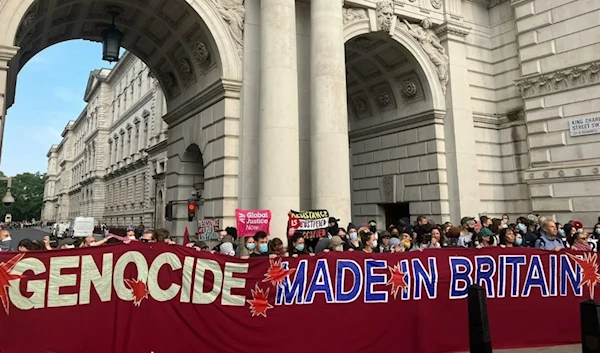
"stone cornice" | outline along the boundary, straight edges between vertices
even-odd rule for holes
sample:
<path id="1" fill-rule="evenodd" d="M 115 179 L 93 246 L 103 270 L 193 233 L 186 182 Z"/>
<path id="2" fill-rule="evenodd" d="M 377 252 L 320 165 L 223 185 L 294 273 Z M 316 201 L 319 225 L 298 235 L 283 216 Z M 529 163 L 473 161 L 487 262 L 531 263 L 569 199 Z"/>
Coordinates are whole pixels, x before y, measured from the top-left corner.
<path id="1" fill-rule="evenodd" d="M 20 48 L 15 46 L 8 46 L 0 45 L 0 62 L 8 63 L 17 53 Z M 7 65 L 0 64 L 0 68 L 5 67 L 7 67 Z"/>
<path id="2" fill-rule="evenodd" d="M 447 35 L 449 34 L 464 38 L 466 36 L 470 33 L 471 29 L 470 27 L 467 27 L 461 24 L 456 23 L 452 22 L 446 22 L 436 27 L 435 32 L 438 36 Z"/>
<path id="3" fill-rule="evenodd" d="M 600 61 L 594 61 L 586 64 L 575 66 L 550 73 L 540 74 L 530 76 L 515 80 L 516 84 L 524 98 L 534 97 L 548 94 L 554 92 L 565 91 L 598 84 L 600 83 Z"/>
<path id="4" fill-rule="evenodd" d="M 147 148 L 146 151 L 150 157 L 151 156 L 157 154 L 163 151 L 164 150 L 166 150 L 167 144 L 167 139 L 165 139 Z"/>
<path id="5" fill-rule="evenodd" d="M 175 126 L 182 122 L 194 113 L 202 111 L 224 98 L 232 98 L 239 99 L 242 85 L 240 81 L 221 79 L 216 81 L 212 84 L 187 101 L 183 103 L 177 108 L 172 111 L 167 113 L 162 119 L 171 127 Z"/>
<path id="6" fill-rule="evenodd" d="M 535 0 L 511 0 L 511 6 L 515 6 L 522 5 L 520 4 L 531 2 Z"/>
<path id="7" fill-rule="evenodd" d="M 378 135 L 383 132 L 388 133 L 392 133 L 412 129 L 416 127 L 437 123 L 443 123 L 443 119 L 446 115 L 446 111 L 437 111 L 432 110 L 423 113 L 419 113 L 409 116 L 400 118 L 393 121 L 387 122 L 374 126 L 366 128 L 354 130 L 349 133 L 349 136 L 352 141 L 358 141 L 372 138 L 374 135 Z"/>

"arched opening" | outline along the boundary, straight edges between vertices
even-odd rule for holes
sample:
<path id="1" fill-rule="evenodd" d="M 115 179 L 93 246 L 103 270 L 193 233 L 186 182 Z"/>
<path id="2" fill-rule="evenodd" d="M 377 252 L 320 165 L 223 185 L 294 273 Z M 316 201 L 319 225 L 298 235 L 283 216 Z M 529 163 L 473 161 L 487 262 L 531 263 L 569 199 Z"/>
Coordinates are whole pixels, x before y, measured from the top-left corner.
<path id="1" fill-rule="evenodd" d="M 401 218 L 422 214 L 447 215 L 447 187 L 445 178 L 445 166 L 443 116 L 443 97 L 440 84 L 431 63 L 422 60 L 420 48 L 400 30 L 394 35 L 382 32 L 358 34 L 346 42 L 347 85 L 352 189 L 352 219 L 375 219 L 380 225 L 395 223 Z"/>
<path id="2" fill-rule="evenodd" d="M 93 217 L 112 220 L 120 225 L 143 216 L 144 222 L 151 224 L 156 212 L 152 201 L 155 197 L 148 157 L 159 155 L 163 162 L 163 174 L 178 174 L 179 156 L 171 164 L 171 157 L 188 154 L 183 146 L 194 142 L 200 155 L 201 165 L 225 158 L 237 160 L 237 153 L 227 141 L 238 139 L 237 125 L 232 128 L 238 109 L 242 75 L 241 54 L 245 12 L 242 0 L 214 1 L 192 0 L 7 0 L 0 3 L 0 70 L 0 89 L 0 118 L 3 124 L 6 111 L 15 101 L 15 87 L 19 71 L 41 51 L 52 45 L 74 39 L 82 39 L 97 42 L 101 41 L 101 32 L 111 24 L 110 9 L 119 8 L 115 24 L 124 34 L 122 45 L 127 51 L 112 71 L 99 68 L 90 75 L 85 95 L 87 108 L 66 127 L 64 132 L 77 142 L 73 145 L 57 146 L 56 161 L 59 167 L 53 180 L 65 180 L 55 192 L 60 211 L 57 218 L 65 218 L 76 209 L 75 203 L 97 201 L 81 191 L 87 185 L 98 193 L 97 202 L 108 203 L 99 207 L 89 204 L 88 212 L 102 211 Z M 163 202 L 180 200 L 190 189 L 179 190 L 179 178 L 165 179 L 166 189 L 163 193 Z M 222 184 L 220 189 L 212 189 L 211 213 L 225 214 L 223 203 L 225 191 Z M 112 87 L 107 106 L 94 98 L 94 91 L 107 84 Z M 161 91 L 162 96 L 136 106 L 130 102 L 140 100 L 139 95 L 149 90 Z M 167 224 L 174 236 L 182 236 L 177 225 Z M 222 167 L 210 177 L 223 179 L 225 172 Z M 120 65 L 123 77 L 110 76 Z M 203 185 L 203 181 L 191 180 L 187 186 Z M 193 136 L 182 145 L 181 134 Z M 228 195 L 228 202 L 232 202 L 238 195 Z M 147 90 L 137 89 L 138 84 L 147 85 Z M 134 65 L 133 73 L 122 67 Z M 108 129 L 108 133 L 100 132 L 99 126 Z M 139 108 L 139 114 L 128 113 Z M 178 217 L 175 222 L 183 222 L 184 218 Z M 68 202 L 76 200 L 70 208 Z M 102 56 L 99 47 L 96 55 Z M 219 200 L 222 206 L 214 206 Z M 76 155 L 64 158 L 70 153 Z"/>
<path id="3" fill-rule="evenodd" d="M 164 223 L 165 213 L 164 215 L 165 208 L 165 204 L 164 200 L 163 191 L 159 189 L 157 196 L 156 204 L 157 206 L 155 225 L 156 229 L 164 228 Z"/>

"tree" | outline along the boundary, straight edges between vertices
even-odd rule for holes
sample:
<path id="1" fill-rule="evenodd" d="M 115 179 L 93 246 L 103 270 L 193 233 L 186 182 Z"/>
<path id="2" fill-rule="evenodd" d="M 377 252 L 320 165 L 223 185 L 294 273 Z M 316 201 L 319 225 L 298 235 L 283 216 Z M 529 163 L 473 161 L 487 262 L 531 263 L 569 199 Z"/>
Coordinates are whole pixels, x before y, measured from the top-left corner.
<path id="1" fill-rule="evenodd" d="M 15 200 L 14 204 L 8 208 L 0 203 L 0 217 L 4 217 L 7 213 L 11 213 L 13 221 L 30 220 L 34 218 L 37 220 L 41 219 L 41 211 L 43 204 L 43 199 L 46 173 L 25 173 L 19 174 L 12 178 L 12 185 L 11 192 Z M 5 195 L 7 186 L 6 182 L 0 182 L 0 198 Z M 1 171 L 0 176 L 5 176 Z"/>

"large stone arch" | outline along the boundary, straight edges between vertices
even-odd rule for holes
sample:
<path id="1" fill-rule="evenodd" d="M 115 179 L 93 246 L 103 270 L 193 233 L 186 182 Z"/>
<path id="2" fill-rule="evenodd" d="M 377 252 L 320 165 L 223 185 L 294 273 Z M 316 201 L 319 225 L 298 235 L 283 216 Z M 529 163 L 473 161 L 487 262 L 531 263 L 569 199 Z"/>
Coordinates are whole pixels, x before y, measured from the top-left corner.
<path id="1" fill-rule="evenodd" d="M 448 185 L 447 181 L 444 126 L 444 118 L 446 114 L 446 99 L 444 83 L 440 81 L 438 70 L 420 44 L 394 18 L 390 30 L 380 31 L 374 9 L 352 9 L 357 16 L 350 18 L 344 27 L 344 38 L 346 45 L 347 88 L 348 92 L 352 193 L 352 220 L 375 219 L 381 225 L 398 221 L 392 213 L 405 213 L 401 216 L 433 215 L 436 220 L 447 220 L 449 216 Z M 359 107 L 365 108 L 359 113 Z"/>
<path id="2" fill-rule="evenodd" d="M 395 28 L 393 32 L 387 34 L 412 56 L 419 65 L 427 79 L 427 85 L 429 86 L 430 96 L 432 100 L 434 109 L 440 111 L 446 111 L 445 95 L 438 77 L 438 73 L 436 68 L 423 50 L 412 36 L 408 33 L 400 28 Z M 354 38 L 371 33 L 380 33 L 374 24 L 375 23 L 368 18 L 348 23 L 344 28 L 344 41 L 347 43 Z"/>

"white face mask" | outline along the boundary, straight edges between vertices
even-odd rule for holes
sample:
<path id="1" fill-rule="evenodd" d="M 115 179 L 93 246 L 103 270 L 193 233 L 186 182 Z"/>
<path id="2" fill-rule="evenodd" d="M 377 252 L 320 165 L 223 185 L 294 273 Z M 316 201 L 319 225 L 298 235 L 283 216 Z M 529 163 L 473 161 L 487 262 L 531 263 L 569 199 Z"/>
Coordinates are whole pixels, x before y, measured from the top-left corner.
<path id="1" fill-rule="evenodd" d="M 336 246 L 335 249 L 336 252 L 340 252 L 344 251 L 344 249 L 343 245 L 338 245 L 340 246 Z"/>
<path id="2" fill-rule="evenodd" d="M 377 240 L 373 240 L 372 243 L 372 247 L 375 248 L 377 247 Z"/>

